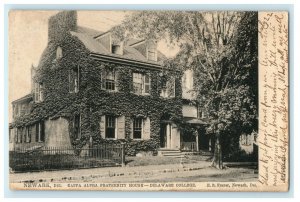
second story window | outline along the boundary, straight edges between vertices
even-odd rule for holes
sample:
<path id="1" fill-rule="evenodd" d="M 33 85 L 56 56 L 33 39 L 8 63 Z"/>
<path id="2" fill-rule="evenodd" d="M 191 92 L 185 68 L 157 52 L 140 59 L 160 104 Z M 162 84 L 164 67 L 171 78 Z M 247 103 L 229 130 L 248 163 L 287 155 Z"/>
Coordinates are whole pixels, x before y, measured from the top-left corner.
<path id="1" fill-rule="evenodd" d="M 133 92 L 136 94 L 150 94 L 150 76 L 148 74 L 134 73 L 133 74 Z"/>
<path id="2" fill-rule="evenodd" d="M 56 60 L 60 60 L 63 56 L 62 49 L 61 47 L 57 47 L 56 54 Z"/>
<path id="3" fill-rule="evenodd" d="M 106 85 L 106 89 L 111 90 L 115 90 L 115 75 L 114 71 L 108 71 L 106 76 L 106 80 L 105 85 Z"/>
<path id="4" fill-rule="evenodd" d="M 169 78 L 166 83 L 164 87 L 162 88 L 160 96 L 162 97 L 169 98 L 175 97 L 175 78 L 173 77 L 171 78 Z"/>
<path id="5" fill-rule="evenodd" d="M 43 94 L 44 94 L 43 90 L 44 92 L 44 88 L 43 83 L 35 83 L 35 90 L 34 94 L 35 102 L 42 102 L 44 97 Z"/>
<path id="6" fill-rule="evenodd" d="M 101 75 L 102 81 L 102 89 L 104 89 L 114 91 L 116 90 L 116 82 L 115 71 L 113 70 L 106 70 L 102 72 L 102 77 Z"/>
<path id="7" fill-rule="evenodd" d="M 69 71 L 69 92 L 72 93 L 77 93 L 79 90 L 79 86 L 80 70 L 78 65 L 77 68 L 74 68 Z"/>

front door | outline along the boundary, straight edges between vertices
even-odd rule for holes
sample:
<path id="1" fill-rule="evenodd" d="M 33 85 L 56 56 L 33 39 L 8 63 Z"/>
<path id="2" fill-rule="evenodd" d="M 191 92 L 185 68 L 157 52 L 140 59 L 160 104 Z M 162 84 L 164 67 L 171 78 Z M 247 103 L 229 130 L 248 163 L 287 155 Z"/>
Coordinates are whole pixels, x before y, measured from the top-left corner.
<path id="1" fill-rule="evenodd" d="M 162 122 L 160 129 L 160 147 L 163 148 L 167 148 L 167 124 L 163 123 Z"/>

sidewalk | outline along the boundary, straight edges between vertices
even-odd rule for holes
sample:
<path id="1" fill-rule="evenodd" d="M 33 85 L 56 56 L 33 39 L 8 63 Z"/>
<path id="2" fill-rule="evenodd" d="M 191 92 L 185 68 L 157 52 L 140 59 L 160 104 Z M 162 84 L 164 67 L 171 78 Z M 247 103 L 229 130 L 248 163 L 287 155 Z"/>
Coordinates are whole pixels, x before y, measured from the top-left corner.
<path id="1" fill-rule="evenodd" d="M 203 161 L 202 162 L 180 165 L 182 164 L 160 165 L 154 165 L 131 167 L 114 167 L 96 168 L 84 169 L 70 170 L 48 171 L 37 172 L 21 173 L 11 173 L 9 177 L 11 182 L 57 182 L 80 181 L 88 181 L 92 180 L 96 178 L 100 178 L 125 177 L 136 177 L 140 176 L 142 177 L 156 174 L 161 173 L 171 173 L 198 170 L 209 167 L 212 163 Z"/>

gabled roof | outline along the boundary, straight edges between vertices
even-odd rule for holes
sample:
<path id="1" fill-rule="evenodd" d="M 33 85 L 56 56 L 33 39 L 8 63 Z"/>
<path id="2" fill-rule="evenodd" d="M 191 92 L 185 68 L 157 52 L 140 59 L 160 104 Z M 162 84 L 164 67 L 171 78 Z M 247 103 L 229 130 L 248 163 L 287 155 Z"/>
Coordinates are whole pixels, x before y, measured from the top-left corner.
<path id="1" fill-rule="evenodd" d="M 33 99 L 32 94 L 28 94 L 18 99 L 13 101 L 12 104 L 20 103 L 29 102 Z"/>
<path id="2" fill-rule="evenodd" d="M 77 32 L 80 33 L 86 34 L 92 37 L 96 37 L 104 33 L 105 32 L 100 31 L 85 27 L 79 26 L 77 26 Z"/>
<path id="3" fill-rule="evenodd" d="M 118 58 L 122 59 L 126 59 L 133 60 L 145 63 L 153 64 L 161 66 L 164 59 L 165 61 L 166 57 L 166 56 L 159 51 L 157 51 L 157 61 L 153 61 L 149 60 L 141 53 L 138 50 L 130 46 L 141 41 L 143 40 L 133 39 L 129 39 L 124 46 L 123 54 L 122 55 L 118 54 L 114 54 L 112 53 L 98 41 L 95 39 L 99 36 L 108 32 L 102 32 L 87 28 L 81 27 L 79 27 L 76 32 L 72 31 L 71 30 L 71 35 L 77 37 L 91 53 L 96 54 L 104 55 Z"/>

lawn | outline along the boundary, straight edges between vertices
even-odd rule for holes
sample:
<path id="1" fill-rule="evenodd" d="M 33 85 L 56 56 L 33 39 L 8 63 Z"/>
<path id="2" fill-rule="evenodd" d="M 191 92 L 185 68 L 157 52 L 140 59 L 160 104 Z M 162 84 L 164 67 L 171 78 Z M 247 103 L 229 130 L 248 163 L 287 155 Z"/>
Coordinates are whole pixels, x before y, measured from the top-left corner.
<path id="1" fill-rule="evenodd" d="M 210 161 L 211 159 L 212 158 L 208 156 L 196 155 L 192 155 L 182 158 L 164 157 L 158 156 L 154 156 L 134 157 L 126 157 L 126 166 L 130 167 L 139 166 L 158 165 L 178 164 L 185 164 L 196 163 L 200 161 Z"/>

